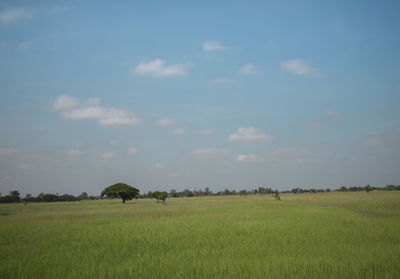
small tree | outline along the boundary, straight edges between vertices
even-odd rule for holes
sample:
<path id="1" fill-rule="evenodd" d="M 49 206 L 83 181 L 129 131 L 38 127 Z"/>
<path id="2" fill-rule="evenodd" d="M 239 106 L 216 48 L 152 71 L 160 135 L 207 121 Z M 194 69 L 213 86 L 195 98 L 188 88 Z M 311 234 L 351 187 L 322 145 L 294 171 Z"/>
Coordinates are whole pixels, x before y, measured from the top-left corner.
<path id="1" fill-rule="evenodd" d="M 240 196 L 247 196 L 248 194 L 249 193 L 245 190 L 242 190 L 239 192 Z"/>
<path id="2" fill-rule="evenodd" d="M 10 191 L 10 195 L 13 202 L 20 202 L 20 192 L 18 191 Z"/>
<path id="3" fill-rule="evenodd" d="M 170 192 L 170 196 L 173 197 L 178 197 L 178 194 L 176 190 L 175 189 L 171 189 Z"/>
<path id="4" fill-rule="evenodd" d="M 88 199 L 88 195 L 87 192 L 82 192 L 79 196 L 78 198 L 81 200 L 87 200 Z"/>
<path id="5" fill-rule="evenodd" d="M 276 198 L 274 199 L 280 201 L 281 199 L 280 200 L 280 195 L 278 190 L 275 190 L 274 195 L 273 193 L 273 197 Z"/>
<path id="6" fill-rule="evenodd" d="M 151 197 L 157 199 L 157 203 L 159 203 L 160 197 L 160 192 L 159 191 L 155 191 L 151 193 Z"/>
<path id="7" fill-rule="evenodd" d="M 163 191 L 164 192 L 159 192 L 158 195 L 158 199 L 163 201 L 164 205 L 165 203 L 165 202 L 168 196 L 167 192 Z"/>
<path id="8" fill-rule="evenodd" d="M 108 197 L 116 198 L 120 198 L 122 199 L 122 203 L 125 203 L 126 200 L 130 200 L 135 197 L 139 194 L 139 190 L 133 187 L 123 183 L 117 183 L 106 188 L 102 191 L 101 196 L 102 198 L 105 194 Z"/>
<path id="9" fill-rule="evenodd" d="M 372 189 L 372 188 L 369 184 L 364 187 L 364 188 L 367 193 L 368 193 L 373 190 Z"/>

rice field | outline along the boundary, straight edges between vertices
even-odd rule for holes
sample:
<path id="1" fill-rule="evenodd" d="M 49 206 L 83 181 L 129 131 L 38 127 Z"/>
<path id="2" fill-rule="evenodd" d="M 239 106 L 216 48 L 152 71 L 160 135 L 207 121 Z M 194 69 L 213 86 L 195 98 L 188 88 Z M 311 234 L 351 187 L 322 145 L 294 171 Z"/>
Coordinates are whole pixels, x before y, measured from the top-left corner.
<path id="1" fill-rule="evenodd" d="M 165 205 L 150 199 L 135 200 L 122 204 L 120 200 L 111 200 L 23 204 L 0 204 L 0 278 L 210 278 L 400 278 L 400 191 L 375 191 L 370 193 L 360 192 L 351 193 L 283 194 L 280 202 L 267 195 L 184 198 L 170 198 Z"/>

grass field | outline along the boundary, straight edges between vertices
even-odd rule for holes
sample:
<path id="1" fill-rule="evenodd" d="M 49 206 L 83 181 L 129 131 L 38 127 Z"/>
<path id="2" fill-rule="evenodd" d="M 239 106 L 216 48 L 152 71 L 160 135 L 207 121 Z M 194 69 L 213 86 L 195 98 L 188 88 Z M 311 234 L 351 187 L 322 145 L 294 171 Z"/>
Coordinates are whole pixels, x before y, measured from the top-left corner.
<path id="1" fill-rule="evenodd" d="M 316 194 L 281 195 L 282 202 L 274 201 L 271 196 L 178 198 L 168 199 L 166 206 L 149 199 L 130 201 L 123 205 L 120 200 L 89 201 L 56 203 L 10 204 L 0 205 L 0 278 L 210 278 L 400 278 L 400 192 L 387 192 L 326 193 Z"/>

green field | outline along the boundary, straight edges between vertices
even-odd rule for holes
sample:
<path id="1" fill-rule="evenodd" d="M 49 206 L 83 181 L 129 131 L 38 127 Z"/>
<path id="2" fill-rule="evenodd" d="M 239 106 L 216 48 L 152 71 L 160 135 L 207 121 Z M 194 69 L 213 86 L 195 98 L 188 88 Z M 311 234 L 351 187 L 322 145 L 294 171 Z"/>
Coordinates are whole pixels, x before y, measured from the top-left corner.
<path id="1" fill-rule="evenodd" d="M 375 191 L 370 193 L 361 192 L 351 193 L 291 194 L 281 195 L 282 201 L 274 201 L 271 196 L 175 198 L 168 199 L 166 205 L 147 199 L 128 201 L 125 205 L 118 200 L 20 204 L 0 204 L 0 278 L 210 278 L 400 278 L 400 191 Z"/>

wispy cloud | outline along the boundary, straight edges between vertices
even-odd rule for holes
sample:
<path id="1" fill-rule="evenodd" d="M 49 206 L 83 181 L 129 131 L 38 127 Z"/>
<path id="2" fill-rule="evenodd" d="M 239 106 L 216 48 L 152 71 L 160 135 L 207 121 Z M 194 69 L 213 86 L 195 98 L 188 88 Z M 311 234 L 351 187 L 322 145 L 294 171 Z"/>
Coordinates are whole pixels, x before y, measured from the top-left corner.
<path id="1" fill-rule="evenodd" d="M 236 160 L 241 163 L 250 163 L 259 162 L 263 161 L 263 158 L 258 155 L 254 154 L 241 154 L 237 156 Z"/>
<path id="2" fill-rule="evenodd" d="M 104 153 L 100 156 L 103 158 L 107 158 L 106 159 L 110 158 L 114 158 L 116 156 L 112 153 Z"/>
<path id="3" fill-rule="evenodd" d="M 138 151 L 138 149 L 133 147 L 132 147 L 128 149 L 128 153 L 129 155 L 133 155 L 137 153 Z"/>
<path id="4" fill-rule="evenodd" d="M 101 126 L 110 126 L 131 125 L 138 124 L 140 121 L 135 115 L 130 112 L 126 110 L 112 107 L 107 108 L 96 106 L 94 107 L 86 107 L 74 109 L 70 111 L 63 111 L 62 116 L 67 119 L 77 120 L 90 119 L 98 120 Z"/>
<path id="5" fill-rule="evenodd" d="M 98 123 L 102 126 L 110 126 L 131 125 L 138 124 L 140 121 L 135 115 L 126 109 L 110 107 L 93 106 L 87 105 L 87 102 L 80 102 L 77 98 L 71 97 L 67 95 L 62 95 L 53 103 L 52 108 L 60 112 L 61 116 L 66 119 L 77 120 L 89 119 L 98 120 Z"/>
<path id="6" fill-rule="evenodd" d="M 215 130 L 211 129 L 203 129 L 205 130 L 201 130 L 197 132 L 198 134 L 205 135 L 211 135 L 215 134 Z"/>
<path id="7" fill-rule="evenodd" d="M 306 124 L 306 126 L 310 128 L 325 128 L 326 126 L 326 124 L 324 122 L 320 121 L 313 121 Z"/>
<path id="8" fill-rule="evenodd" d="M 28 164 L 24 163 L 20 163 L 18 166 L 18 168 L 24 170 L 33 168 L 32 167 L 32 166 Z"/>
<path id="9" fill-rule="evenodd" d="M 86 105 L 99 105 L 101 103 L 101 99 L 97 97 L 92 97 L 94 98 L 90 98 L 87 100 L 85 102 Z"/>
<path id="10" fill-rule="evenodd" d="M 166 65 L 166 60 L 158 59 L 148 62 L 141 62 L 135 67 L 130 69 L 130 73 L 134 75 L 147 75 L 157 77 L 166 77 L 181 76 L 185 76 L 188 74 L 188 70 L 192 64 L 190 63 L 178 64 Z"/>
<path id="11" fill-rule="evenodd" d="M 257 141 L 267 141 L 272 139 L 272 136 L 268 135 L 261 129 L 260 129 L 253 127 L 241 127 L 234 133 L 229 135 L 228 139 L 231 141 L 244 141 L 248 142 Z"/>
<path id="12" fill-rule="evenodd" d="M 20 48 L 28 48 L 32 46 L 32 42 L 30 41 L 25 41 L 18 44 L 19 49 Z"/>
<path id="13" fill-rule="evenodd" d="M 213 84 L 228 84 L 233 83 L 237 80 L 229 78 L 228 78 L 219 78 L 209 81 Z"/>
<path id="14" fill-rule="evenodd" d="M 0 12 L 0 23 L 5 24 L 11 23 L 14 22 L 21 20 L 28 20 L 32 18 L 36 11 L 22 8 L 11 8 L 1 11 Z"/>
<path id="15" fill-rule="evenodd" d="M 370 138 L 366 140 L 365 140 L 364 144 L 371 147 L 379 146 L 381 144 L 381 140 L 377 138 Z"/>
<path id="16" fill-rule="evenodd" d="M 184 129 L 180 128 L 174 130 L 171 132 L 175 135 L 185 135 L 185 133 L 186 133 Z"/>
<path id="17" fill-rule="evenodd" d="M 158 125 L 156 126 L 170 126 L 175 124 L 176 122 L 176 121 L 171 119 L 165 118 L 164 119 L 160 119 L 156 124 Z"/>
<path id="18" fill-rule="evenodd" d="M 274 154 L 274 155 L 281 154 L 304 154 L 309 153 L 309 150 L 303 148 L 293 147 L 279 147 L 265 152 L 265 154 L 271 155 Z"/>
<path id="19" fill-rule="evenodd" d="M 308 75 L 313 73 L 317 71 L 317 70 L 309 65 L 304 61 L 300 59 L 293 59 L 295 60 L 290 60 L 281 62 L 280 64 L 281 68 L 292 73 L 296 75 Z"/>
<path id="20" fill-rule="evenodd" d="M 54 7 L 49 10 L 49 13 L 52 14 L 58 14 L 66 12 L 69 10 L 69 7 L 65 6 L 61 6 L 57 7 Z"/>
<path id="21" fill-rule="evenodd" d="M 337 119 L 342 119 L 340 120 L 348 118 L 347 116 L 343 114 L 331 109 L 328 109 L 324 111 L 325 114 L 333 117 Z"/>
<path id="22" fill-rule="evenodd" d="M 250 63 L 244 65 L 240 68 L 239 73 L 244 75 L 255 74 L 256 72 L 256 68 L 254 64 Z"/>
<path id="23" fill-rule="evenodd" d="M 52 108 L 55 110 L 62 110 L 71 108 L 76 107 L 80 105 L 80 103 L 79 99 L 75 98 L 65 94 L 61 94 L 52 105 Z"/>
<path id="24" fill-rule="evenodd" d="M 20 152 L 19 151 L 19 150 L 12 148 L 0 148 L 0 156 L 7 156 L 14 155 Z"/>
<path id="25" fill-rule="evenodd" d="M 206 51 L 211 51 L 224 50 L 228 48 L 224 46 L 219 43 L 220 42 L 214 41 L 207 41 L 203 43 L 203 50 Z"/>
<path id="26" fill-rule="evenodd" d="M 120 142 L 118 140 L 112 139 L 114 140 L 110 140 L 109 143 L 111 145 L 116 145 Z"/>
<path id="27" fill-rule="evenodd" d="M 160 163 L 156 163 L 153 167 L 153 169 L 161 169 L 165 167 L 165 165 Z"/>
<path id="28" fill-rule="evenodd" d="M 215 158 L 216 157 L 218 156 L 227 154 L 229 151 L 225 149 L 215 148 L 200 148 L 202 149 L 197 149 L 192 152 L 193 155 L 198 159 L 202 159 L 202 160 Z"/>
<path id="29" fill-rule="evenodd" d="M 83 154 L 83 152 L 77 149 L 71 149 L 68 151 L 68 155 L 73 156 L 79 155 Z"/>

